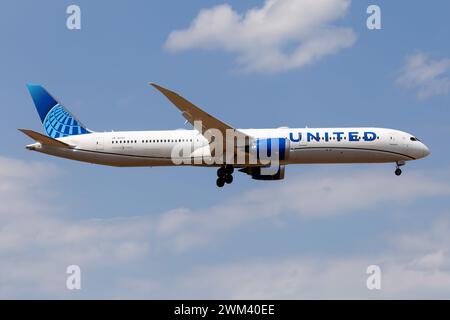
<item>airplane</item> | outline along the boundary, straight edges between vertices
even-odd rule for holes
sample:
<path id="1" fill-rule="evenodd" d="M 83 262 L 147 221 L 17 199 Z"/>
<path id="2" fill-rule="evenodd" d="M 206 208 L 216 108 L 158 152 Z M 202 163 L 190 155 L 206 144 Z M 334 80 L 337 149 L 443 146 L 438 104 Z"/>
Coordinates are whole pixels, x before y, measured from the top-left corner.
<path id="1" fill-rule="evenodd" d="M 372 127 L 366 128 L 293 128 L 284 127 L 271 129 L 236 129 L 204 111 L 176 93 L 156 84 L 150 84 L 160 92 L 179 110 L 188 123 L 195 127 L 191 130 L 183 129 L 159 131 L 129 131 L 95 132 L 85 126 L 41 85 L 26 84 L 44 128 L 45 135 L 32 130 L 18 129 L 36 142 L 28 145 L 26 149 L 58 157 L 95 164 L 122 167 L 144 167 L 185 165 L 217 167 L 216 185 L 220 188 L 233 182 L 233 173 L 235 168 L 257 180 L 282 180 L 285 176 L 285 166 L 291 164 L 374 163 L 392 163 L 396 165 L 395 175 L 400 176 L 402 172 L 401 168 L 406 162 L 423 158 L 430 154 L 429 148 L 415 136 L 398 130 Z M 219 137 L 216 139 L 208 132 L 215 131 Z M 185 151 L 174 153 L 175 149 Z"/>

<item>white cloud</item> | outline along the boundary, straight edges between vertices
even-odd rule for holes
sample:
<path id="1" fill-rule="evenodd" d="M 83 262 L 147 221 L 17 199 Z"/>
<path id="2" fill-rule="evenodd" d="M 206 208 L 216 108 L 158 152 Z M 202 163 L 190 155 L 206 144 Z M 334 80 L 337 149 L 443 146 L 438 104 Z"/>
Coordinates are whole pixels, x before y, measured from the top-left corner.
<path id="1" fill-rule="evenodd" d="M 64 216 L 66 206 L 62 206 L 55 192 L 57 188 L 52 186 L 56 177 L 62 174 L 56 167 L 38 162 L 29 162 L 0 156 L 0 297 L 6 298 L 17 297 L 53 297 L 56 292 L 58 297 L 70 294 L 65 288 L 66 267 L 71 264 L 78 264 L 84 267 L 90 267 L 108 264 L 117 264 L 138 259 L 149 251 L 148 229 L 152 225 L 144 222 L 146 218 L 134 219 L 120 219 L 73 221 Z"/>
<path id="2" fill-rule="evenodd" d="M 434 96 L 447 94 L 450 90 L 450 59 L 434 60 L 424 53 L 417 53 L 408 57 L 407 58 L 399 76 L 396 81 L 396 83 L 406 88 L 409 88 L 415 91 L 418 99 L 425 99 Z"/>
<path id="3" fill-rule="evenodd" d="M 130 292 L 131 297 L 148 297 L 149 293 L 155 298 L 222 299 L 393 299 L 424 299 L 435 298 L 446 299 L 450 298 L 450 255 L 449 249 L 450 221 L 445 213 L 443 218 L 439 218 L 419 230 L 410 230 L 394 237 L 387 236 L 389 246 L 378 251 L 359 254 L 350 254 L 337 256 L 323 254 L 262 257 L 257 258 L 250 256 L 237 261 L 218 264 L 200 265 L 190 272 L 171 276 L 169 280 L 162 281 L 158 279 L 140 281 L 136 278 L 128 277 L 121 280 L 120 286 L 124 292 Z M 368 266 L 373 264 L 381 266 L 381 290 L 368 290 L 366 286 L 367 277 L 366 270 Z M 175 293 L 169 288 L 177 288 Z"/>
<path id="4" fill-rule="evenodd" d="M 1 209 L 0 222 L 13 215 L 18 219 L 23 212 L 30 212 L 34 213 L 40 210 L 45 211 L 48 207 L 43 200 L 34 202 L 32 198 L 37 198 L 42 197 L 42 200 L 48 199 L 49 195 L 44 192 L 41 192 L 42 178 L 46 178 L 50 181 L 58 171 L 56 167 L 38 162 L 27 163 L 27 162 L 0 156 L 0 197 Z"/>
<path id="5" fill-rule="evenodd" d="M 359 210 L 366 210 L 375 206 L 388 203 L 392 205 L 401 206 L 420 198 L 446 195 L 450 195 L 450 185 L 447 181 L 430 177 L 429 173 L 423 174 L 408 173 L 399 180 L 389 172 L 375 170 L 346 173 L 324 173 L 318 177 L 316 173 L 305 174 L 299 177 L 293 177 L 275 186 L 264 187 L 250 191 L 234 199 L 229 199 L 224 203 L 206 209 L 193 212 L 187 209 L 171 211 L 165 214 L 158 220 L 156 230 L 160 237 L 167 240 L 171 247 L 183 250 L 198 246 L 206 245 L 214 239 L 219 239 L 222 234 L 244 226 L 248 226 L 257 221 L 271 219 L 275 221 L 283 216 L 290 215 L 310 219 L 322 218 L 332 215 L 353 213 Z"/>
<path id="6" fill-rule="evenodd" d="M 182 280 L 177 279 L 178 283 L 182 283 L 182 294 L 187 294 L 193 298 L 262 299 L 359 299 L 382 298 L 388 299 L 397 298 L 450 298 L 450 268 L 417 267 L 413 265 L 416 259 L 422 259 L 426 257 L 387 252 L 379 255 L 331 257 L 322 256 L 308 257 L 294 257 L 265 260 L 246 260 L 230 264 L 200 268 Z M 368 290 L 366 286 L 366 267 L 375 264 L 381 267 L 381 290 Z M 450 264 L 450 258 L 447 254 L 445 262 Z"/>
<path id="7" fill-rule="evenodd" d="M 450 220 L 445 213 L 443 218 L 439 218 L 424 227 L 419 231 L 415 230 L 407 231 L 393 237 L 388 236 L 389 246 L 378 252 L 354 255 L 335 256 L 315 255 L 266 258 L 245 258 L 236 262 L 199 267 L 192 272 L 175 280 L 178 286 L 177 298 L 218 299 L 225 297 L 229 299 L 375 299 L 380 298 L 389 299 L 450 298 Z M 381 290 L 368 290 L 366 286 L 367 275 L 366 270 L 368 266 L 373 264 L 381 266 Z M 160 290 L 163 297 L 171 297 L 161 285 Z M 155 283 L 149 283 L 149 286 L 155 287 Z"/>
<path id="8" fill-rule="evenodd" d="M 192 49 L 217 49 L 238 54 L 237 62 L 248 72 L 275 72 L 297 68 L 311 63 L 327 55 L 335 53 L 345 48 L 352 46 L 357 37 L 352 29 L 338 26 L 334 23 L 345 15 L 350 4 L 350 0 L 266 0 L 262 7 L 253 8 L 242 14 L 237 13 L 227 4 L 201 10 L 188 29 L 172 31 L 164 46 L 174 52 Z"/>
<path id="9" fill-rule="evenodd" d="M 422 174 L 406 174 L 399 179 L 390 173 L 357 171 L 345 174 L 332 171 L 291 177 L 280 183 L 270 183 L 236 197 L 225 199 L 216 205 L 200 210 L 181 208 L 158 214 L 121 218 L 79 220 L 69 217 L 60 205 L 64 201 L 55 191 L 59 188 L 52 180 L 61 179 L 59 169 L 44 164 L 0 157 L 0 203 L 5 204 L 0 207 L 0 297 L 71 297 L 65 286 L 65 268 L 71 264 L 78 264 L 91 275 L 91 281 L 106 270 L 117 268 L 128 270 L 132 266 L 159 260 L 163 256 L 200 248 L 209 248 L 237 230 L 245 229 L 261 221 L 273 223 L 288 216 L 295 216 L 305 219 L 322 219 L 331 215 L 364 212 L 381 204 L 397 208 L 429 197 L 450 195 L 450 185 L 445 173 L 436 178 L 429 172 Z M 278 261 L 242 261 L 237 264 L 199 267 L 191 274 L 192 265 L 182 274 L 170 275 L 177 282 L 170 285 L 153 273 L 135 278 L 132 272 L 124 278 L 113 279 L 103 297 L 134 297 L 139 296 L 174 297 L 175 293 L 168 289 L 180 285 L 180 297 L 211 291 L 213 297 L 267 297 L 278 294 L 278 298 L 307 296 L 295 288 L 311 287 L 311 296 L 319 296 L 325 292 L 338 294 L 339 286 L 333 291 L 326 291 L 325 285 L 341 277 L 354 278 L 356 270 L 371 260 L 363 257 L 319 260 L 301 257 L 286 257 Z M 407 235 L 394 239 L 400 249 L 406 246 L 418 255 L 402 264 L 397 262 L 391 266 L 394 273 L 413 269 L 439 272 L 448 262 L 447 241 L 441 237 L 449 233 L 441 222 L 440 229 L 433 229 L 432 236 L 427 232 L 416 238 Z M 100 291 L 90 291 L 88 281 L 83 292 L 89 296 L 98 297 Z M 242 283 L 233 289 L 234 280 L 228 278 L 234 273 Z M 420 239 L 421 248 L 412 244 L 415 239 Z M 46 183 L 45 193 L 40 187 L 45 179 Z M 212 282 L 216 288 L 203 288 Z M 439 277 L 435 275 L 434 282 L 437 287 Z M 258 283 L 261 278 L 267 278 L 266 282 Z M 248 273 L 249 267 L 255 273 Z"/>

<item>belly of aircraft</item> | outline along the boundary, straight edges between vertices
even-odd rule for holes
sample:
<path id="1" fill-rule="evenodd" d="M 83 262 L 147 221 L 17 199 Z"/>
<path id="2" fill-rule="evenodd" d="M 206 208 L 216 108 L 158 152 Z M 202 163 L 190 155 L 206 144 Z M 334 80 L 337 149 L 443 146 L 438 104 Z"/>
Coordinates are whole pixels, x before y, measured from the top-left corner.
<path id="1" fill-rule="evenodd" d="M 311 163 L 374 163 L 393 162 L 403 160 L 411 160 L 411 158 L 401 153 L 386 150 L 369 148 L 366 149 L 362 148 L 330 148 L 308 147 L 301 147 L 291 150 L 290 163 L 302 163 L 306 164 Z"/>

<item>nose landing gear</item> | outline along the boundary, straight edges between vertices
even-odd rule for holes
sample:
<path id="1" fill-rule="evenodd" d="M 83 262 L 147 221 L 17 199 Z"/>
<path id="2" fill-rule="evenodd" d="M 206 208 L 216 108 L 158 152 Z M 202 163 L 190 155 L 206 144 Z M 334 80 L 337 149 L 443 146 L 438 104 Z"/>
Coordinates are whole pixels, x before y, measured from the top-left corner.
<path id="1" fill-rule="evenodd" d="M 396 167 L 395 174 L 396 176 L 400 176 L 402 173 L 402 169 L 401 171 L 400 167 L 406 164 L 405 163 L 404 161 L 399 161 L 397 162 L 396 163 Z"/>
<path id="2" fill-rule="evenodd" d="M 221 188 L 222 187 L 226 184 L 231 184 L 233 181 L 233 177 L 232 175 L 234 171 L 234 167 L 231 165 L 226 165 L 221 167 L 217 170 L 217 174 L 218 178 L 217 177 L 216 183 L 217 187 Z"/>

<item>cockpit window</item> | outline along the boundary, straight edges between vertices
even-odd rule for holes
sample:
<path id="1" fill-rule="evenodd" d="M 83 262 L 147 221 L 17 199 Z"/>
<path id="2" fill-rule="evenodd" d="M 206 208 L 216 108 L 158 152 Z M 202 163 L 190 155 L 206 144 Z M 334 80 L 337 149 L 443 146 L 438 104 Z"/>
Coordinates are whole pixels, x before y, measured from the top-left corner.
<path id="1" fill-rule="evenodd" d="M 421 141 L 419 139 L 415 137 L 411 137 L 410 140 L 413 141 Z"/>

